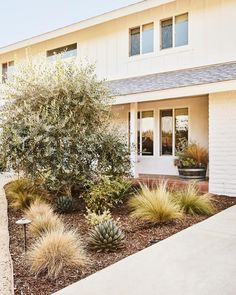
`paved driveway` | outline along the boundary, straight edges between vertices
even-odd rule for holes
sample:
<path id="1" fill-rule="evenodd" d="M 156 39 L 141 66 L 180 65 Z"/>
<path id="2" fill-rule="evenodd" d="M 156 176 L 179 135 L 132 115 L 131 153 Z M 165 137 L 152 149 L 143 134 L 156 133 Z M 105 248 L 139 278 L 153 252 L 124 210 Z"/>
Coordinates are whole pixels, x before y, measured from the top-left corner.
<path id="1" fill-rule="evenodd" d="M 162 295 L 236 295 L 236 205 L 226 210 L 171 237 L 159 243 L 129 257 L 91 276 L 56 293 L 56 295 Z"/>

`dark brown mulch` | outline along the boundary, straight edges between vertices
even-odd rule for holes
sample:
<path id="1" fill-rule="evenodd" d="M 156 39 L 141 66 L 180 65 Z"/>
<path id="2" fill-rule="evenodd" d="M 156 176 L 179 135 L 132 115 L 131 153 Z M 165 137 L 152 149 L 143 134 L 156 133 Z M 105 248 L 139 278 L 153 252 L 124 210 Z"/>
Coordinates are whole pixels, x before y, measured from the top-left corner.
<path id="1" fill-rule="evenodd" d="M 85 268 L 81 270 L 71 269 L 65 269 L 63 274 L 56 280 L 47 279 L 42 275 L 37 278 L 30 274 L 29 267 L 26 262 L 25 256 L 23 253 L 23 237 L 21 229 L 15 223 L 21 216 L 20 212 L 17 212 L 10 208 L 9 209 L 10 252 L 12 256 L 14 269 L 15 291 L 15 295 L 42 295 L 48 295 L 73 283 L 93 273 L 118 261 L 123 258 L 139 251 L 151 245 L 152 241 L 162 240 L 188 227 L 205 219 L 207 217 L 186 215 L 183 220 L 157 226 L 144 225 L 137 221 L 131 220 L 127 206 L 123 205 L 113 211 L 113 217 L 118 218 L 126 236 L 124 249 L 115 253 L 100 253 L 88 252 L 90 259 L 90 264 Z M 78 229 L 86 244 L 86 239 L 89 231 L 89 227 L 84 217 L 84 212 L 76 212 L 71 214 L 63 215 L 63 219 L 74 228 Z M 231 206 L 236 204 L 236 198 L 232 198 L 223 196 L 214 196 L 214 202 L 219 212 Z M 28 244 L 32 244 L 32 239 L 29 238 Z"/>

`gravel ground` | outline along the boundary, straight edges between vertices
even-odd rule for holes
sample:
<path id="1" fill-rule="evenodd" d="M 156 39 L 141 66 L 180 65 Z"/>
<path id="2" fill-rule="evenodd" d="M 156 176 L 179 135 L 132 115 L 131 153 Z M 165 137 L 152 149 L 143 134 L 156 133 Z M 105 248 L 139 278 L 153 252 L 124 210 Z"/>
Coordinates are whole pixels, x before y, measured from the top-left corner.
<path id="1" fill-rule="evenodd" d="M 21 213 L 9 208 L 10 249 L 13 260 L 14 268 L 14 283 L 16 295 L 49 295 L 85 277 L 118 261 L 149 246 L 153 243 L 167 238 L 172 235 L 188 227 L 205 219 L 206 217 L 186 215 L 182 220 L 157 226 L 145 225 L 131 219 L 129 215 L 129 210 L 125 204 L 112 212 L 114 218 L 118 218 L 126 237 L 125 242 L 125 246 L 122 250 L 115 253 L 100 253 L 88 252 L 90 263 L 86 268 L 81 269 L 65 269 L 57 280 L 46 279 L 42 274 L 37 278 L 29 273 L 29 267 L 26 262 L 25 256 L 23 253 L 23 238 L 22 233 L 14 222 L 21 217 Z M 79 211 L 71 214 L 61 215 L 65 222 L 73 228 L 78 229 L 86 246 L 86 240 L 88 235 L 89 227 L 84 217 L 84 211 Z M 218 212 L 236 204 L 236 198 L 218 196 L 214 198 L 214 202 L 217 208 Z M 32 244 L 33 239 L 29 237 L 29 244 Z"/>

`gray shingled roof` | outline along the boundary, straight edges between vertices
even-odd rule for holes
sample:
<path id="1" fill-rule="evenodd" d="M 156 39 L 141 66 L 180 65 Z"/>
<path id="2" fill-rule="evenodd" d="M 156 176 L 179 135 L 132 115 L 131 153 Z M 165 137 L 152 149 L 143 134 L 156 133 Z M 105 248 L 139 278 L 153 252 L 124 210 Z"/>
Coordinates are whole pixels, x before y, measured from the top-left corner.
<path id="1" fill-rule="evenodd" d="M 227 81 L 232 80 L 236 80 L 236 62 L 230 62 L 232 63 L 227 63 L 207 66 L 195 68 L 161 73 L 153 74 L 137 77 L 123 79 L 110 81 L 108 83 L 109 87 L 114 95 L 118 96 L 138 93 L 163 90 L 174 88 L 206 84 L 211 83 Z"/>

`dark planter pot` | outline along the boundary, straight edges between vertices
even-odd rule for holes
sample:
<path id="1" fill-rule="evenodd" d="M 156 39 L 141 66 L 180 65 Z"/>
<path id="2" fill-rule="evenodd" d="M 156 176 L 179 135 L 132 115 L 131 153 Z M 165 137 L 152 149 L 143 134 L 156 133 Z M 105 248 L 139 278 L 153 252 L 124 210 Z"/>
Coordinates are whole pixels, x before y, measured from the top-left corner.
<path id="1" fill-rule="evenodd" d="M 206 168 L 178 168 L 179 174 L 180 177 L 184 179 L 192 180 L 196 179 L 197 180 L 204 180 L 206 177 Z"/>

